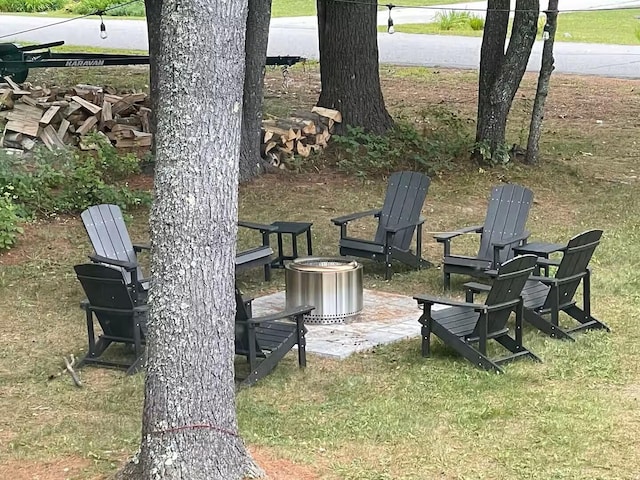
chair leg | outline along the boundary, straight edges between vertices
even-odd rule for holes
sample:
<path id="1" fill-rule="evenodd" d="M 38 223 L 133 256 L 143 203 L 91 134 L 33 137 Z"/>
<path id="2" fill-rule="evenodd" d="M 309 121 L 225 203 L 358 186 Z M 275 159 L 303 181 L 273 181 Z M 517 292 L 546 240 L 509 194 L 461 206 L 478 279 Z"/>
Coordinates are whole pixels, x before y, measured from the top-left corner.
<path id="1" fill-rule="evenodd" d="M 422 357 L 430 357 L 431 353 L 430 346 L 430 340 L 431 332 L 428 323 L 422 325 L 421 331 L 422 339 Z"/>
<path id="2" fill-rule="evenodd" d="M 559 327 L 548 321 L 538 313 L 530 309 L 524 309 L 524 320 L 539 330 L 553 338 L 572 341 L 576 341 L 573 337 L 564 331 Z"/>
<path id="3" fill-rule="evenodd" d="M 298 353 L 298 357 L 299 367 L 302 368 L 306 367 L 306 329 L 304 325 L 304 319 L 303 315 L 297 315 L 295 318 L 297 326 L 297 335 Z"/>
<path id="4" fill-rule="evenodd" d="M 443 280 L 444 290 L 445 292 L 449 292 L 451 288 L 450 281 L 450 277 L 451 277 L 450 273 L 446 271 L 444 267 L 443 268 Z"/>

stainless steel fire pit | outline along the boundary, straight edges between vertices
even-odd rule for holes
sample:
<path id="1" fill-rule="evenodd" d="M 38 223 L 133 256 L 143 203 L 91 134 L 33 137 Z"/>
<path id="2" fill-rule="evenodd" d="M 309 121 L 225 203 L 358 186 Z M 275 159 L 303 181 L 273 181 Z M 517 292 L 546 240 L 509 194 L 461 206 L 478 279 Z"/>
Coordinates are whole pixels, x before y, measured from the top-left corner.
<path id="1" fill-rule="evenodd" d="M 315 305 L 315 310 L 305 317 L 305 322 L 313 324 L 324 324 L 343 323 L 346 318 L 356 314 L 363 309 L 363 276 L 362 265 L 352 260 L 341 258 L 301 257 L 286 265 L 285 277 L 286 285 L 286 304 L 288 308 L 299 305 Z"/>

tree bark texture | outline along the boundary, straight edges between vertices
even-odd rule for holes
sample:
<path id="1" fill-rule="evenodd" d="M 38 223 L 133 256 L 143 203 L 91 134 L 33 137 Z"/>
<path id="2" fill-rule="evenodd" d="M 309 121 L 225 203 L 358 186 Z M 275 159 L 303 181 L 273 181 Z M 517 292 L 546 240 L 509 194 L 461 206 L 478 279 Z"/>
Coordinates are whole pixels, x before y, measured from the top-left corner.
<path id="1" fill-rule="evenodd" d="M 366 0 L 352 3 L 329 0 L 317 0 L 321 84 L 322 89 L 318 102 L 319 106 L 340 110 L 344 122 L 336 125 L 336 133 L 343 133 L 346 125 L 361 127 L 366 131 L 378 134 L 383 134 L 393 127 L 393 122 L 385 107 L 380 83 L 377 38 L 377 4 L 375 0 Z"/>
<path id="2" fill-rule="evenodd" d="M 544 116 L 544 108 L 549 89 L 549 84 L 551 75 L 554 69 L 554 58 L 553 51 L 555 36 L 557 28 L 558 4 L 558 0 L 549 0 L 546 12 L 546 23 L 544 28 L 542 57 L 541 66 L 533 107 L 525 158 L 525 162 L 529 164 L 537 163 L 539 150 L 539 141 L 541 136 L 542 124 Z"/>
<path id="3" fill-rule="evenodd" d="M 271 10 L 271 0 L 249 0 L 246 28 L 246 36 L 245 51 L 246 65 L 244 81 L 244 92 L 241 146 L 239 169 L 239 178 L 241 182 L 247 181 L 258 175 L 262 170 L 262 160 L 260 151 L 262 118 L 264 73 L 267 51 Z"/>
<path id="4" fill-rule="evenodd" d="M 140 458 L 143 480 L 191 480 L 240 479 L 250 461 L 238 431 L 235 409 L 234 354 L 234 265 L 236 238 L 238 166 L 242 109 L 242 84 L 244 76 L 244 45 L 246 21 L 246 3 L 238 0 L 158 0 L 145 2 L 149 19 L 151 66 L 154 109 L 156 113 L 156 151 L 155 198 L 150 219 L 152 247 L 152 281 L 147 344 L 148 360 Z"/>
<path id="5" fill-rule="evenodd" d="M 512 103 L 525 71 L 537 31 L 537 21 L 539 13 L 539 0 L 517 0 L 511 35 L 508 46 L 505 50 L 510 4 L 510 0 L 489 0 L 481 50 L 479 82 L 478 117 L 477 121 L 476 142 L 488 146 L 492 157 L 504 146 L 507 119 Z"/>

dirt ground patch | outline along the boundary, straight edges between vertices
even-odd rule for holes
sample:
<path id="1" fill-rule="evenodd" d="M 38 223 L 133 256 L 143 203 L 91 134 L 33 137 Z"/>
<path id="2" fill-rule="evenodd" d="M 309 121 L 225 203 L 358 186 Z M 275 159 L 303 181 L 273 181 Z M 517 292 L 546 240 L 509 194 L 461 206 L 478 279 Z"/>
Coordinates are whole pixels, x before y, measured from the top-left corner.
<path id="1" fill-rule="evenodd" d="M 13 460 L 6 463 L 0 467 L 0 478 L 8 480 L 70 480 L 74 478 L 78 478 L 86 468 L 90 466 L 92 462 L 87 459 L 76 457 L 67 457 L 63 458 L 45 461 L 23 460 Z"/>
<path id="2" fill-rule="evenodd" d="M 262 447 L 248 447 L 254 459 L 263 470 L 267 473 L 269 480 L 317 480 L 321 478 L 315 469 L 309 466 L 297 464 L 291 461 L 285 459 L 279 458 L 267 449 Z"/>

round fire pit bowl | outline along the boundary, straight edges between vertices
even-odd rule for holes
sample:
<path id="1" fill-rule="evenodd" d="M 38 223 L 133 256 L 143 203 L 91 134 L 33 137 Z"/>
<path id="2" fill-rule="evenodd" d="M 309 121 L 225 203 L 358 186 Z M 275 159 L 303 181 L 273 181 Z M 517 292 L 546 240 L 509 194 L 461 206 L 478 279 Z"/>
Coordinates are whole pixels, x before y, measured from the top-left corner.
<path id="1" fill-rule="evenodd" d="M 305 322 L 312 324 L 328 324 L 343 323 L 345 319 L 360 312 L 363 307 L 363 274 L 362 265 L 353 260 L 342 258 L 318 257 L 300 257 L 285 266 L 286 294 L 286 304 L 287 308 L 299 305 L 312 305 L 316 307 L 310 314 L 305 316 Z"/>

